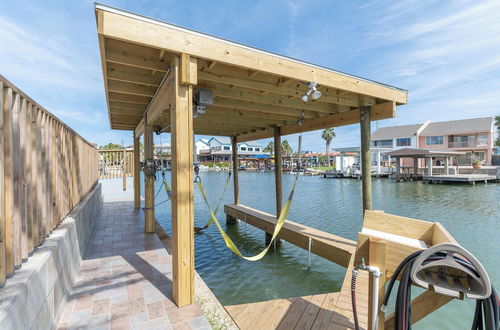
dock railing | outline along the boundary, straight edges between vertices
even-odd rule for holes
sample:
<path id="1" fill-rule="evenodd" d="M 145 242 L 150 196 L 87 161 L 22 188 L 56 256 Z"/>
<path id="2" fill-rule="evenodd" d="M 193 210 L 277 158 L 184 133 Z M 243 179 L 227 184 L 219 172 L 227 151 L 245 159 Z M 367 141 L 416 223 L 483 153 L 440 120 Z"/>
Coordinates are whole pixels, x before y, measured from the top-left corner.
<path id="1" fill-rule="evenodd" d="M 2 76 L 0 75 L 0 197 L 0 287 L 4 285 L 6 276 L 12 275 L 63 219 L 96 184 L 98 176 L 97 164 L 98 154 L 95 146 L 83 138 L 68 126 Z"/>

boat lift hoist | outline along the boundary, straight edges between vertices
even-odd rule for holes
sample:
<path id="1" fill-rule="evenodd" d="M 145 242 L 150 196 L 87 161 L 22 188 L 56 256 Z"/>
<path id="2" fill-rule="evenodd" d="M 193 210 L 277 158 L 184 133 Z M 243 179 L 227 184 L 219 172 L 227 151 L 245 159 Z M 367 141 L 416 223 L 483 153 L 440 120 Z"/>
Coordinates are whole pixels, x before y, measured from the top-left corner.
<path id="1" fill-rule="evenodd" d="M 465 298 L 476 300 L 475 314 L 472 324 L 472 329 L 479 329 L 496 330 L 500 329 L 500 317 L 499 298 L 491 283 L 488 275 L 481 263 L 469 252 L 458 244 L 452 243 L 441 243 L 409 255 L 396 269 L 387 287 L 381 310 L 385 314 L 390 295 L 395 283 L 396 279 L 400 278 L 396 299 L 394 323 L 394 329 L 403 330 L 411 329 L 411 286 L 414 285 L 444 295 L 463 300 Z M 366 270 L 372 274 L 373 282 L 373 321 L 372 319 L 373 329 L 377 330 L 378 306 L 378 283 L 381 273 L 378 267 L 365 264 L 364 261 L 353 268 L 351 291 L 355 328 L 359 329 L 355 298 L 356 280 L 360 270 Z"/>

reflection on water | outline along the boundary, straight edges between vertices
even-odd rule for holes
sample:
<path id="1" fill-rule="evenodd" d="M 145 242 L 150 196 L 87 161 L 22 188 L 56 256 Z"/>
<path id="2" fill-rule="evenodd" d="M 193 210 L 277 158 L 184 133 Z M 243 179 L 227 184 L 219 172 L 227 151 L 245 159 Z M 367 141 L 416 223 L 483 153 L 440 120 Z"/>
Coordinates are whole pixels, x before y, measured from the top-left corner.
<path id="1" fill-rule="evenodd" d="M 234 256 L 226 247 L 214 225 L 200 234 L 195 235 L 196 269 L 222 304 L 233 304 L 338 291 L 342 283 L 345 269 L 314 255 L 311 259 L 311 269 L 307 270 L 307 252 L 286 242 L 278 251 L 272 251 L 259 262 L 249 262 Z M 457 241 L 476 256 L 485 266 L 494 284 L 500 289 L 500 273 L 496 267 L 498 263 L 496 259 L 500 232 L 499 219 L 500 184 L 470 186 L 466 185 L 434 185 L 410 182 L 406 183 L 395 183 L 385 179 L 373 179 L 373 208 L 390 213 L 424 220 L 441 222 Z M 288 219 L 319 229 L 355 240 L 361 225 L 361 181 L 351 179 L 325 179 L 317 177 L 300 177 Z M 241 203 L 269 213 L 275 213 L 274 173 L 251 173 L 239 172 Z M 415 328 L 468 328 L 472 320 L 473 302 L 454 301 L 435 313 L 429 318 L 419 323 Z M 243 222 L 225 227 L 225 215 L 222 206 L 217 216 L 243 254 L 254 255 L 264 248 L 265 241 L 263 232 Z M 202 173 L 202 179 L 210 201 L 214 208 L 220 197 L 227 173 L 211 173 Z M 198 191 L 195 188 L 195 226 L 202 226 L 208 221 L 209 215 Z M 170 203 L 157 207 L 157 218 L 170 233 Z M 293 176 L 285 175 L 283 179 L 283 193 L 286 199 L 293 183 Z M 229 188 L 223 202 L 232 204 L 232 192 Z M 157 200 L 164 200 L 163 191 Z"/>

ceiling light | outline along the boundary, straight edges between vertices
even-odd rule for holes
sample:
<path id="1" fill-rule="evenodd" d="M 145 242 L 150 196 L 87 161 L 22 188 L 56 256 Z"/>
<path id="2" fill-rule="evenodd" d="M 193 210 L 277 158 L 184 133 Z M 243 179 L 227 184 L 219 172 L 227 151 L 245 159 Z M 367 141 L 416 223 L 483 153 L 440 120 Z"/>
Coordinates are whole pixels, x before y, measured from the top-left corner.
<path id="1" fill-rule="evenodd" d="M 306 102 L 310 99 L 309 98 L 310 95 L 313 100 L 318 100 L 321 96 L 322 95 L 320 91 L 317 88 L 317 83 L 315 82 L 312 82 L 308 83 L 308 87 L 309 87 L 307 91 L 304 95 L 301 96 L 301 99 L 305 102 Z"/>

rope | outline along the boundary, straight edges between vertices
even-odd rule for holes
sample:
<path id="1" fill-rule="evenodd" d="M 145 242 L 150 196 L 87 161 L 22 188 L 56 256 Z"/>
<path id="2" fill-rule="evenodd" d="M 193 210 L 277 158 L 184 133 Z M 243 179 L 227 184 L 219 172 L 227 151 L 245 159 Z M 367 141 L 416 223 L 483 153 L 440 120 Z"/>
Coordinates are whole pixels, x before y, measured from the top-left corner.
<path id="1" fill-rule="evenodd" d="M 201 180 L 196 181 L 197 185 L 206 204 L 210 212 L 212 220 L 216 225 L 227 246 L 233 253 L 242 258 L 249 261 L 257 261 L 261 259 L 266 255 L 283 226 L 287 215 L 290 208 L 296 186 L 298 178 L 298 174 L 297 174 L 291 191 L 287 201 L 281 212 L 276 225 L 271 239 L 268 245 L 258 254 L 254 256 L 248 257 L 243 255 L 238 249 L 234 243 L 229 236 L 225 233 L 215 215 L 208 201 L 206 194 L 202 185 Z"/>

